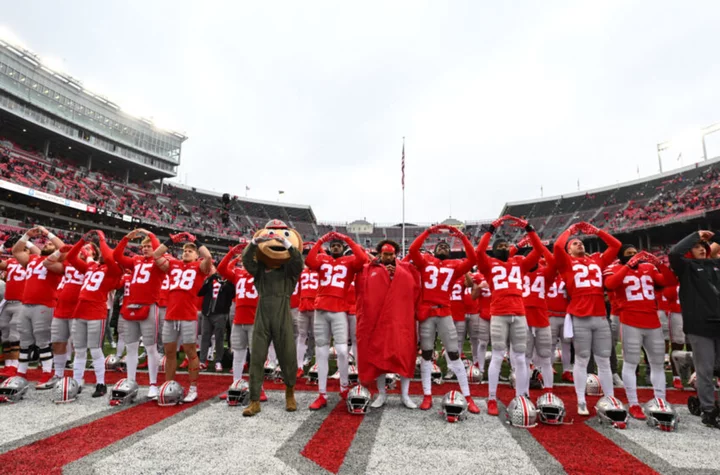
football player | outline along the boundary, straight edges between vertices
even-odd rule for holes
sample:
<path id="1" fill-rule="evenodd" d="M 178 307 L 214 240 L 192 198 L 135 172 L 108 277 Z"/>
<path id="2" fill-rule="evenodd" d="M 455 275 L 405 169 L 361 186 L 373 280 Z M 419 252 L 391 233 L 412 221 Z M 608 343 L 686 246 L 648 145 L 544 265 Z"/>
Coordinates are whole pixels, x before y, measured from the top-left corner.
<path id="1" fill-rule="evenodd" d="M 41 263 L 56 250 L 65 244 L 53 234 L 43 227 L 39 226 L 29 230 L 16 242 L 12 249 L 13 255 L 20 265 L 25 268 L 26 281 L 22 299 L 23 309 L 18 317 L 18 327 L 20 338 L 20 352 L 17 372 L 19 376 L 26 377 L 28 367 L 30 346 L 34 344 L 39 348 L 42 375 L 37 384 L 41 386 L 47 383 L 52 377 L 52 353 L 50 345 L 51 334 L 52 313 L 57 301 L 57 288 L 63 276 L 62 270 L 46 268 Z M 43 247 L 39 256 L 26 253 L 26 248 L 30 239 L 41 235 L 45 236 L 48 240 Z"/>
<path id="2" fill-rule="evenodd" d="M 473 357 L 473 364 L 480 369 L 480 380 L 482 381 L 485 368 L 485 355 L 490 339 L 490 321 L 491 317 L 490 310 L 491 293 L 490 288 L 487 282 L 480 272 L 477 272 L 466 276 L 466 286 L 464 296 L 469 313 L 467 321 L 469 325 L 471 346 Z"/>
<path id="3" fill-rule="evenodd" d="M 568 302 L 566 289 L 564 281 L 560 275 L 556 275 L 552 284 L 546 294 L 546 299 L 548 310 L 553 346 L 553 356 L 559 345 L 561 352 L 561 359 L 563 371 L 561 376 L 561 380 L 573 383 L 571 359 L 571 342 L 572 340 L 564 337 L 564 323 Z"/>
<path id="4" fill-rule="evenodd" d="M 665 347 L 663 330 L 657 312 L 657 305 L 655 287 L 663 287 L 676 284 L 676 279 L 669 268 L 661 264 L 658 258 L 645 252 L 639 253 L 635 246 L 626 244 L 622 246 L 618 256 L 621 263 L 609 266 L 604 273 L 604 284 L 607 289 L 615 294 L 618 304 L 621 326 L 623 354 L 623 364 L 622 373 L 625 390 L 628 398 L 629 412 L 632 417 L 642 420 L 647 419 L 638 401 L 636 375 L 636 370 L 641 358 L 642 348 L 646 351 L 648 362 L 651 368 L 651 380 L 656 398 L 665 400 L 666 384 L 664 368 L 664 355 Z"/>
<path id="5" fill-rule="evenodd" d="M 490 314 L 491 312 L 490 330 L 492 357 L 488 370 L 489 391 L 488 406 L 488 415 L 499 415 L 497 403 L 497 390 L 502 362 L 509 340 L 511 364 L 515 371 L 516 379 L 515 391 L 517 396 L 527 394 L 529 386 L 529 378 L 525 355 L 528 329 L 525 308 L 522 300 L 524 275 L 537 265 L 542 244 L 533 227 L 526 220 L 506 215 L 494 221 L 487 232 L 483 235 L 477 247 L 478 269 L 483 274 L 491 289 Z M 511 221 L 513 227 L 525 228 L 533 249 L 527 256 L 510 256 L 510 244 L 502 238 L 495 239 L 492 246 L 492 258 L 486 251 L 494 232 L 506 221 Z"/>
<path id="6" fill-rule="evenodd" d="M 190 388 L 183 402 L 194 402 L 197 398 L 197 384 L 199 372 L 199 361 L 196 344 L 198 323 L 197 294 L 207 276 L 214 272 L 211 252 L 190 233 L 180 233 L 171 236 L 167 241 L 156 248 L 153 254 L 157 266 L 169 275 L 171 280 L 168 298 L 167 312 L 163 330 L 163 340 L 165 344 L 166 365 L 165 370 L 166 381 L 174 380 L 177 365 L 176 342 L 180 339 L 183 349 L 189 360 L 189 370 Z M 181 260 L 171 257 L 164 257 L 170 246 L 185 241 Z M 146 351 L 155 346 L 146 343 Z"/>
<path id="7" fill-rule="evenodd" d="M 154 399 L 158 396 L 157 378 L 160 360 L 160 355 L 157 349 L 157 342 L 159 322 L 159 305 L 161 287 L 167 275 L 156 263 L 154 252 L 160 245 L 156 235 L 139 227 L 129 233 L 120 241 L 113 254 L 115 260 L 123 269 L 131 271 L 132 275 L 127 293 L 123 301 L 124 311 L 124 341 L 127 351 L 126 363 L 127 369 L 127 378 L 132 381 L 136 381 L 139 346 L 141 337 L 147 353 L 147 363 L 150 385 L 147 398 Z M 131 257 L 124 255 L 128 242 L 144 235 L 141 245 L 142 254 Z"/>
<path id="8" fill-rule="evenodd" d="M 609 234 L 588 223 L 583 222 L 573 225 L 560 235 L 554 245 L 554 255 L 558 271 L 563 278 L 570 302 L 567 310 L 572 319 L 573 339 L 575 354 L 573 376 L 578 404 L 578 414 L 584 416 L 589 415 L 585 398 L 585 391 L 587 380 L 587 371 L 591 350 L 598 367 L 598 374 L 605 396 L 614 396 L 613 381 L 610 363 L 612 336 L 610 326 L 606 317 L 607 312 L 604 299 L 603 270 L 614 261 L 621 246 L 620 242 Z M 578 232 L 598 236 L 609 247 L 601 254 L 587 255 L 582 240 L 570 237 Z"/>
<path id="9" fill-rule="evenodd" d="M 470 395 L 466 371 L 460 357 L 460 349 L 457 332 L 453 323 L 450 304 L 451 300 L 452 284 L 471 270 L 475 262 L 475 251 L 469 239 L 455 227 L 444 225 L 437 225 L 429 228 L 419 235 L 409 248 L 410 259 L 421 274 L 422 299 L 417 314 L 421 344 L 421 374 L 424 397 L 419 409 L 428 411 L 432 406 L 431 384 L 432 358 L 435 347 L 436 333 L 439 335 L 447 354 L 447 366 L 456 375 L 461 390 L 468 403 L 468 411 L 475 414 L 481 412 Z M 433 255 L 422 254 L 421 249 L 428 236 L 445 231 L 463 242 L 466 255 L 465 259 L 450 259 L 450 246 L 444 241 L 436 244 Z"/>
<path id="10" fill-rule="evenodd" d="M 224 278 L 235 285 L 235 310 L 231 334 L 231 348 L 233 352 L 233 380 L 242 379 L 243 369 L 246 361 L 247 351 L 251 348 L 256 310 L 258 305 L 258 293 L 254 283 L 254 277 L 243 268 L 240 255 L 248 243 L 241 243 L 231 249 L 218 265 L 218 273 Z M 268 400 L 265 392 L 261 389 L 260 402 Z"/>
<path id="11" fill-rule="evenodd" d="M 316 363 L 318 367 L 318 382 L 319 396 L 310 406 L 310 410 L 318 410 L 327 406 L 326 390 L 327 382 L 330 338 L 332 337 L 337 354 L 337 362 L 340 375 L 340 397 L 345 398 L 349 389 L 348 372 L 348 328 L 346 294 L 346 288 L 367 261 L 367 257 L 362 247 L 343 234 L 332 232 L 322 236 L 311 249 L 306 259 L 307 267 L 317 272 L 319 280 L 317 295 L 315 303 L 314 330 L 316 349 Z M 329 243 L 329 254 L 320 254 L 321 247 L 325 242 Z M 346 243 L 354 253 L 350 256 L 343 256 Z"/>
<path id="12" fill-rule="evenodd" d="M 17 326 L 23 306 L 22 301 L 25 284 L 25 269 L 14 256 L 0 262 L 0 270 L 6 272 L 6 280 L 5 303 L 0 312 L 0 335 L 1 333 L 5 367 L 0 372 L 0 377 L 8 377 L 15 376 L 17 372 L 20 346 L 20 338 Z M 30 254 L 39 255 L 40 249 L 28 241 L 26 247 L 19 251 L 27 255 L 28 259 Z M 8 241 L 4 244 L 14 246 L 14 242 Z"/>
<path id="13" fill-rule="evenodd" d="M 298 333 L 296 347 L 297 345 L 298 377 L 302 376 L 307 354 L 314 345 L 313 327 L 315 307 L 315 300 L 319 286 L 318 273 L 310 269 L 306 266 L 302 271 L 299 282 L 300 290 L 300 302 L 296 325 Z"/>
<path id="14" fill-rule="evenodd" d="M 674 285 L 663 288 L 662 293 L 667 302 L 670 338 L 672 351 L 681 350 L 685 349 L 686 339 L 683 329 L 682 310 L 679 298 L 679 285 Z M 680 390 L 684 387 L 678 371 L 673 360 L 671 359 L 673 378 L 673 384 L 674 388 Z"/>
<path id="15" fill-rule="evenodd" d="M 84 275 L 84 280 L 73 315 L 73 324 L 71 334 L 75 349 L 73 377 L 81 388 L 84 382 L 84 374 L 88 348 L 92 357 L 94 371 L 96 378 L 96 387 L 92 397 L 101 397 L 108 393 L 105 383 L 105 363 L 102 345 L 107 319 L 107 310 L 108 294 L 117 288 L 123 273 L 121 267 L 113 260 L 113 250 L 107 245 L 103 231 L 96 230 L 86 233 L 69 251 L 66 257 L 67 262 Z M 97 257 L 97 261 L 90 257 L 85 261 L 79 257 L 80 252 L 88 242 L 92 232 L 97 235 L 99 243 L 99 253 Z"/>

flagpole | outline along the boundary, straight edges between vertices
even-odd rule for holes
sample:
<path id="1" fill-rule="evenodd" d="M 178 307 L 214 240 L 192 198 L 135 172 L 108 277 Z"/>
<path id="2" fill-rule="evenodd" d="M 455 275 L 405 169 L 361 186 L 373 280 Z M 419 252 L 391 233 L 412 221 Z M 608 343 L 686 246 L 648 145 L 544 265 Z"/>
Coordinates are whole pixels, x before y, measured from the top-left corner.
<path id="1" fill-rule="evenodd" d="M 403 137 L 402 160 L 402 245 L 402 252 L 403 258 L 406 254 L 405 243 L 405 170 L 404 172 L 405 164 L 405 137 Z"/>

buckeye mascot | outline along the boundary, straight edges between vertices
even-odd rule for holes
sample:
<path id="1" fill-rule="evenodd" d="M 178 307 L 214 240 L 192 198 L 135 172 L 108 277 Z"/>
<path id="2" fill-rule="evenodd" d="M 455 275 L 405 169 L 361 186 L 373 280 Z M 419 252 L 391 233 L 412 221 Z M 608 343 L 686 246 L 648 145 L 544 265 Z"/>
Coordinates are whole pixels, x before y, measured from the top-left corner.
<path id="1" fill-rule="evenodd" d="M 371 407 L 381 407 L 385 402 L 385 374 L 397 373 L 401 379 L 402 401 L 406 407 L 413 409 L 417 406 L 410 400 L 408 392 L 410 379 L 414 376 L 416 353 L 416 323 L 415 318 L 417 306 L 420 296 L 420 274 L 412 264 L 397 259 L 399 244 L 389 240 L 384 240 L 377 244 L 378 256 L 365 266 L 356 279 L 357 307 L 357 351 L 359 355 L 359 375 L 363 386 L 372 387 L 376 380 L 379 394 Z"/>
<path id="2" fill-rule="evenodd" d="M 261 411 L 260 398 L 264 374 L 264 365 L 271 340 L 281 367 L 286 388 L 286 411 L 296 411 L 297 407 L 294 395 L 297 368 L 296 349 L 293 327 L 293 320 L 290 309 L 290 299 L 303 268 L 302 247 L 302 240 L 298 232 L 292 229 L 280 220 L 271 220 L 264 228 L 256 232 L 253 238 L 242 254 L 242 261 L 245 268 L 254 278 L 254 284 L 259 296 L 253 332 L 250 371 L 250 405 L 243 411 L 243 416 L 253 416 Z"/>

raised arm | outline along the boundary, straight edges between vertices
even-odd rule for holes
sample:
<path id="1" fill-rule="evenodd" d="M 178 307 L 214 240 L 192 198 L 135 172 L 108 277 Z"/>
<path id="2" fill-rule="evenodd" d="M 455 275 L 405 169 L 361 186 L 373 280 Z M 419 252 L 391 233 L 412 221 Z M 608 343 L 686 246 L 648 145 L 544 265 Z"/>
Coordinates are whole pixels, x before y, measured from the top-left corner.
<path id="1" fill-rule="evenodd" d="M 476 254 L 472 244 L 470 240 L 462 233 L 459 230 L 456 236 L 461 239 L 463 243 L 466 256 L 462 261 L 460 265 L 456 268 L 455 273 L 457 275 L 465 275 L 476 265 L 477 261 Z"/>
<path id="2" fill-rule="evenodd" d="M 60 249 L 58 249 L 52 253 L 52 254 L 42 261 L 42 265 L 52 272 L 58 274 L 64 273 L 65 267 L 63 262 L 66 257 L 66 253 L 62 253 Z"/>
<path id="3" fill-rule="evenodd" d="M 670 249 L 668 256 L 670 265 L 674 272 L 679 275 L 684 273 L 689 259 L 685 257 L 685 254 L 689 252 L 702 238 L 700 232 L 693 232 L 684 238 Z"/>
<path id="4" fill-rule="evenodd" d="M 59 249 L 65 245 L 63 241 L 61 240 L 55 235 L 44 227 L 42 226 L 38 226 L 37 228 L 40 232 L 40 233 L 46 237 L 52 242 L 56 249 Z"/>
<path id="5" fill-rule="evenodd" d="M 99 237 L 99 244 L 100 252 L 103 258 L 104 263 L 107 267 L 109 275 L 121 275 L 123 272 L 122 268 L 118 265 L 113 256 L 113 251 L 108 245 L 105 237 L 103 231 L 95 231 Z"/>
<path id="6" fill-rule="evenodd" d="M 313 245 L 308 254 L 305 260 L 305 263 L 310 270 L 318 271 L 322 263 L 319 257 L 319 253 L 321 248 L 324 243 L 338 236 L 337 232 L 330 232 L 323 236 Z"/>
<path id="7" fill-rule="evenodd" d="M 192 241 L 196 244 L 199 255 L 202 260 L 200 266 L 200 271 L 206 275 L 210 275 L 213 271 L 213 260 L 212 255 L 209 250 L 206 246 L 193 237 Z"/>
<path id="8" fill-rule="evenodd" d="M 606 289 L 611 291 L 616 289 L 622 285 L 625 277 L 629 271 L 630 267 L 627 265 L 619 265 L 612 268 L 612 272 L 605 272 L 603 275 L 603 283 Z"/>
<path id="9" fill-rule="evenodd" d="M 555 261 L 555 265 L 559 272 L 563 272 L 570 268 L 572 263 L 569 255 L 567 252 L 566 247 L 569 239 L 575 232 L 574 226 L 572 226 L 562 233 L 555 242 L 553 248 L 553 254 Z"/>
<path id="10" fill-rule="evenodd" d="M 191 234 L 183 232 L 174 235 L 170 235 L 168 240 L 161 244 L 154 250 L 153 255 L 156 264 L 162 271 L 167 272 L 169 268 L 169 262 L 165 255 L 172 246 L 184 240 L 190 241 Z"/>
<path id="11" fill-rule="evenodd" d="M 66 256 L 66 261 L 68 262 L 82 274 L 86 273 L 88 269 L 88 264 L 84 261 L 79 258 L 79 253 L 82 248 L 86 243 L 82 237 L 69 251 Z"/>
<path id="12" fill-rule="evenodd" d="M 545 249 L 546 249 L 535 231 L 533 226 L 524 220 L 517 220 L 515 226 L 516 227 L 523 227 L 526 231 L 531 245 L 533 249 L 523 260 L 521 264 L 521 268 L 523 272 L 527 272 L 531 269 L 536 266 Z"/>
<path id="13" fill-rule="evenodd" d="M 486 251 L 492 237 L 492 233 L 495 231 L 491 227 L 491 231 L 486 232 L 482 237 L 477 247 L 475 252 L 478 269 L 484 275 L 488 273 L 490 269 L 490 263 L 489 258 Z"/>
<path id="14" fill-rule="evenodd" d="M 242 259 L 243 267 L 253 276 L 257 277 L 260 269 L 260 266 L 255 256 L 258 248 L 257 244 L 254 238 L 247 247 L 243 250 L 242 255 Z"/>
<path id="15" fill-rule="evenodd" d="M 421 252 L 422 246 L 426 240 L 434 231 L 436 227 L 431 227 L 420 234 L 413 242 L 410 246 L 408 252 L 410 259 L 415 267 L 419 269 L 424 269 L 427 264 L 425 259 Z"/>
<path id="16" fill-rule="evenodd" d="M 622 247 L 622 243 L 617 239 L 613 236 L 606 232 L 602 230 L 598 230 L 596 234 L 599 238 L 605 242 L 608 247 L 601 255 L 601 259 L 602 267 L 606 267 L 616 260 L 618 253 Z"/>
<path id="17" fill-rule="evenodd" d="M 363 247 L 358 244 L 348 236 L 341 234 L 337 235 L 346 242 L 352 251 L 354 259 L 352 266 L 355 270 L 360 270 L 368 260 L 367 255 Z"/>
<path id="18" fill-rule="evenodd" d="M 125 269 L 132 269 L 134 264 L 133 259 L 125 255 L 124 252 L 129 241 L 135 237 L 131 237 L 135 231 L 133 231 L 122 238 L 115 249 L 113 253 L 113 259 L 121 266 Z"/>
<path id="19" fill-rule="evenodd" d="M 32 251 L 38 248 L 29 240 L 41 234 L 38 228 L 32 228 L 25 233 L 21 238 L 16 241 L 12 248 L 12 253 L 18 263 L 24 267 L 29 263 L 29 255 L 23 252 L 26 247 Z"/>
<path id="20" fill-rule="evenodd" d="M 248 245 L 244 244 L 238 244 L 229 251 L 223 258 L 218 265 L 217 270 L 220 275 L 225 279 L 229 281 L 233 281 L 234 274 L 233 270 L 235 267 L 238 259 L 236 256 L 242 253 L 242 250 Z"/>

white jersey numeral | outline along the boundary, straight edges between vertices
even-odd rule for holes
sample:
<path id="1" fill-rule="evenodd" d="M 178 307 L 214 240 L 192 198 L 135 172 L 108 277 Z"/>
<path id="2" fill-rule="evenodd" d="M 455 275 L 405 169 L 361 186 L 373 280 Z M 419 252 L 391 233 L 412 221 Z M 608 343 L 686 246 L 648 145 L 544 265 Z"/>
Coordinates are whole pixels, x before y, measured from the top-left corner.
<path id="1" fill-rule="evenodd" d="M 440 278 L 444 279 L 440 287 L 441 291 L 446 291 L 449 289 L 452 276 L 454 272 L 454 269 L 446 267 L 439 268 L 430 264 L 425 269 L 427 273 L 426 276 L 427 278 L 424 283 L 424 287 L 427 289 L 432 289 L 437 288 Z"/>
<path id="2" fill-rule="evenodd" d="M 170 275 L 172 279 L 170 286 L 170 290 L 180 289 L 183 290 L 191 290 L 194 284 L 198 272 L 194 269 L 181 269 L 177 268 L 171 270 Z"/>
<path id="3" fill-rule="evenodd" d="M 494 266 L 491 271 L 493 275 L 493 289 L 495 290 L 508 289 L 511 283 L 519 290 L 523 290 L 521 274 L 521 270 L 519 266 L 513 265 L 508 273 L 506 268 L 502 266 Z"/>
<path id="4" fill-rule="evenodd" d="M 321 264 L 320 271 L 324 277 L 322 281 L 318 285 L 325 287 L 330 286 L 340 288 L 344 288 L 345 286 L 344 280 L 347 275 L 348 271 L 347 267 L 343 264 L 334 266 L 330 264 Z"/>
<path id="5" fill-rule="evenodd" d="M 592 264 L 586 265 L 579 263 L 573 265 L 572 269 L 575 273 L 574 278 L 576 288 L 586 288 L 593 287 L 602 288 L 602 269 L 596 264 Z M 591 273 L 595 275 L 591 277 Z"/>
<path id="6" fill-rule="evenodd" d="M 241 299 L 245 298 L 252 299 L 259 297 L 257 291 L 254 285 L 254 278 L 240 277 L 236 285 L 236 299 Z"/>
<path id="7" fill-rule="evenodd" d="M 651 276 L 647 275 L 643 275 L 639 278 L 636 276 L 631 275 L 625 277 L 623 281 L 625 285 L 626 297 L 627 301 L 655 300 L 654 282 Z"/>

